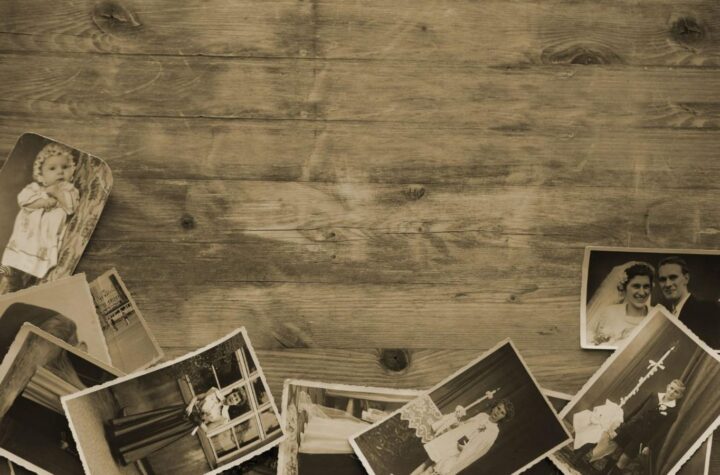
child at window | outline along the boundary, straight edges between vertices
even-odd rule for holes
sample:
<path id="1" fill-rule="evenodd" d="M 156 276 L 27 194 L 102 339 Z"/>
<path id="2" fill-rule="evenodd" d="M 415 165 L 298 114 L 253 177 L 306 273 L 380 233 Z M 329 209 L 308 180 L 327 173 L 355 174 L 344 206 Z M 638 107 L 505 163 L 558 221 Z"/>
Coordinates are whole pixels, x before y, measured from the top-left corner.
<path id="1" fill-rule="evenodd" d="M 19 193 L 17 198 L 20 209 L 16 218 L 12 234 L 2 256 L 2 281 L 0 281 L 0 293 L 7 293 L 33 285 L 46 276 L 49 270 L 57 265 L 59 252 L 67 222 L 67 217 L 75 213 L 79 200 L 79 192 L 72 182 L 75 166 L 72 149 L 57 143 L 49 143 L 43 147 L 37 155 L 33 164 L 33 182 L 29 184 Z"/>

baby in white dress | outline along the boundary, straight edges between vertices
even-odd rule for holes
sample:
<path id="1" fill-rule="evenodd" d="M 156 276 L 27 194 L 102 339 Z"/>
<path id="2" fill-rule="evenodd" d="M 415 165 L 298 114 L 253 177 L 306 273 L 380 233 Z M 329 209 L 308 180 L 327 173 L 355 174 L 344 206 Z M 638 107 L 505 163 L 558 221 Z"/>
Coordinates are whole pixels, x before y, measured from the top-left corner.
<path id="1" fill-rule="evenodd" d="M 16 218 L 12 234 L 2 256 L 2 264 L 5 268 L 6 291 L 15 291 L 33 284 L 45 277 L 49 270 L 56 266 L 58 262 L 59 251 L 69 216 L 75 213 L 79 200 L 79 192 L 72 182 L 75 166 L 72 149 L 57 143 L 49 143 L 43 147 L 37 155 L 33 164 L 33 182 L 29 184 L 19 193 L 17 198 L 20 210 Z"/>

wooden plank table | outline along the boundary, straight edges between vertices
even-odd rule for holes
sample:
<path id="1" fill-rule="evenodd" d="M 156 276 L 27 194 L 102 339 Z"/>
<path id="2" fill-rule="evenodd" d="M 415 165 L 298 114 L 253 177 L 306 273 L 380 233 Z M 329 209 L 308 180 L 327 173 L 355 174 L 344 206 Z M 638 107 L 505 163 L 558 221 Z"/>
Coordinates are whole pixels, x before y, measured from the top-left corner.
<path id="1" fill-rule="evenodd" d="M 356 0 L 75 1 L 52 4 L 39 0 L 0 1 L 0 155 L 5 157 L 22 131 L 36 131 L 105 158 L 115 172 L 115 190 L 79 269 L 92 277 L 117 266 L 169 357 L 179 356 L 244 324 L 252 337 L 277 398 L 284 378 L 293 377 L 396 387 L 428 387 L 501 339 L 511 336 L 544 387 L 574 393 L 608 355 L 579 349 L 580 271 L 584 245 L 720 248 L 720 214 L 717 210 L 720 170 L 720 10 L 713 0 L 643 0 L 638 2 L 577 0 L 450 0 Z"/>

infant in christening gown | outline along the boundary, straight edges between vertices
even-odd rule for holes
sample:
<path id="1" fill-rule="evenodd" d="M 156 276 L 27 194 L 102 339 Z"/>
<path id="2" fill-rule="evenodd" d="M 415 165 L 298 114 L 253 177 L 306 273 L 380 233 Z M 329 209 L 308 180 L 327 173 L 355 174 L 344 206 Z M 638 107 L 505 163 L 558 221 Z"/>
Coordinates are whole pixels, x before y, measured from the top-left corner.
<path id="1" fill-rule="evenodd" d="M 16 218 L 12 234 L 2 258 L 2 264 L 22 271 L 38 278 L 43 278 L 49 270 L 57 265 L 60 247 L 67 222 L 67 217 L 75 212 L 79 199 L 79 192 L 72 183 L 66 182 L 60 183 L 58 192 L 66 196 L 67 207 L 62 206 L 59 201 L 52 209 L 32 208 L 26 206 L 40 199 L 49 197 L 45 187 L 35 182 L 25 187 L 19 194 L 17 200 L 21 208 Z"/>

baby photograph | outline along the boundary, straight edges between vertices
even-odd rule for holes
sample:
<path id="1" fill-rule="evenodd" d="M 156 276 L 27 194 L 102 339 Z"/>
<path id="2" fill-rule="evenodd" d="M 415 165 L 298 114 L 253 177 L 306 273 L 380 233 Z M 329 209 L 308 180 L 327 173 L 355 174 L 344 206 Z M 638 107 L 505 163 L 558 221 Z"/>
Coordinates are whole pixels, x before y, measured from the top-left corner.
<path id="1" fill-rule="evenodd" d="M 43 470 L 58 475 L 82 475 L 83 469 L 61 402 L 61 397 L 111 380 L 123 373 L 80 351 L 74 346 L 41 330 L 27 322 L 21 327 L 0 367 L 0 447 L 4 455 L 16 463 L 35 471 Z"/>
<path id="2" fill-rule="evenodd" d="M 20 137 L 0 172 L 0 295 L 12 292 L 72 274 L 101 214 L 112 185 L 112 175 L 107 164 L 98 158 L 37 134 L 27 133 Z"/>
<path id="3" fill-rule="evenodd" d="M 185 356 L 64 398 L 63 403 L 88 474 L 114 475 L 123 474 L 191 475 L 220 472 L 249 459 L 279 444 L 283 435 L 278 412 L 257 359 L 244 329 L 238 329 L 218 341 Z"/>
<path id="4" fill-rule="evenodd" d="M 379 475 L 401 475 L 512 474 L 521 472 L 538 463 L 548 455 L 570 441 L 570 436 L 559 420 L 555 411 L 540 389 L 512 343 L 506 340 L 389 416 L 354 436 L 351 440 L 353 447 L 369 473 Z"/>
<path id="5" fill-rule="evenodd" d="M 346 475 L 362 475 L 366 473 L 349 442 L 349 437 L 367 428 L 377 421 L 381 420 L 419 395 L 420 391 L 367 387 L 298 380 L 285 380 L 282 403 L 283 421 L 287 438 L 280 444 L 277 475 L 323 475 L 327 473 L 336 473 Z"/>
<path id="6" fill-rule="evenodd" d="M 561 413 L 563 422 L 573 435 L 574 442 L 553 455 L 553 459 L 566 474 L 603 475 L 664 475 L 678 473 L 681 467 L 711 434 L 720 421 L 720 357 L 663 307 L 653 311 L 625 344 L 608 359 Z"/>
<path id="7" fill-rule="evenodd" d="M 720 349 L 720 251 L 594 247 L 586 247 L 584 259 L 581 304 L 581 342 L 584 349 L 616 349 L 627 339 L 635 328 L 656 308 L 662 307 L 674 315 L 712 348 Z"/>

